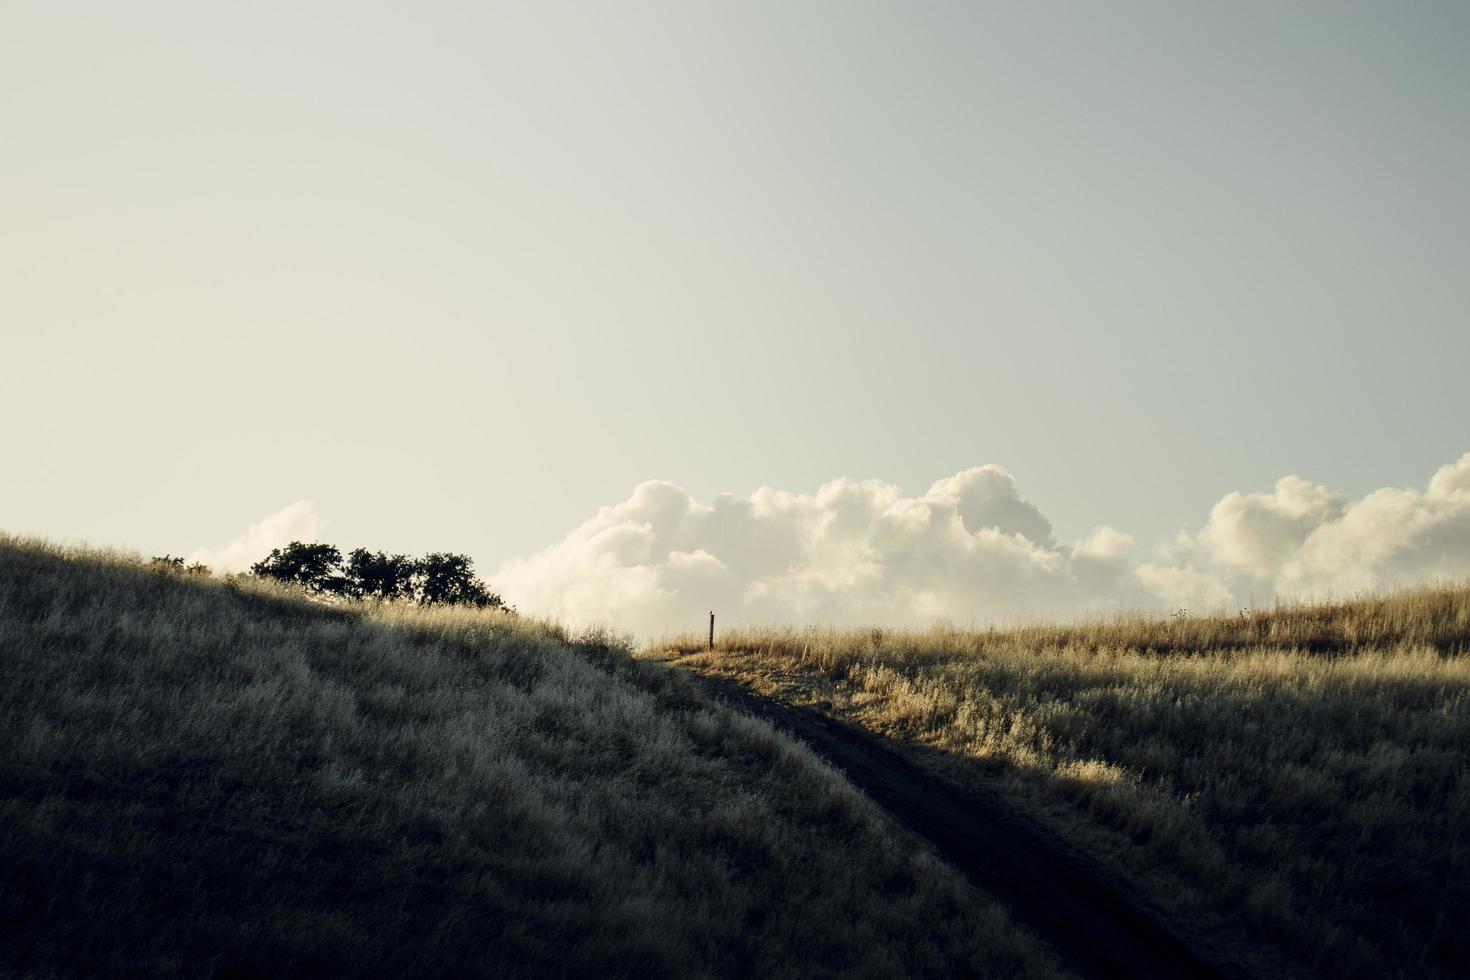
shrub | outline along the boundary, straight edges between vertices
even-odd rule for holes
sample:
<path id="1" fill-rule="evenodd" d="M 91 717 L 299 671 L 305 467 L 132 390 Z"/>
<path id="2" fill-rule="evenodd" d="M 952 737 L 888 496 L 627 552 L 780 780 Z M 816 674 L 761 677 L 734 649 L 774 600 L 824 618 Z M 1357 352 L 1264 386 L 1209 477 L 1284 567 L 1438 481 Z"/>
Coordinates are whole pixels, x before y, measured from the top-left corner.
<path id="1" fill-rule="evenodd" d="M 154 556 L 149 564 L 155 569 L 162 572 L 192 575 L 207 575 L 211 574 L 211 569 L 202 563 L 187 563 L 184 558 L 167 554 L 163 556 Z"/>

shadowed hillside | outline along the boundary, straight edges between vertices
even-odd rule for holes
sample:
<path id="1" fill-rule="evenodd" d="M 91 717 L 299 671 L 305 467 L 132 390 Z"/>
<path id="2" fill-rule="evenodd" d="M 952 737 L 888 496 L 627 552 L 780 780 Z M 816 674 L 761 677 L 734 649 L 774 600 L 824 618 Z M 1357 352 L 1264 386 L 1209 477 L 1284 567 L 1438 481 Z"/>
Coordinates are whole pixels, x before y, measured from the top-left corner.
<path id="1" fill-rule="evenodd" d="M 0 972 L 38 973 L 549 975 L 1053 975 L 1055 961 L 803 748 L 761 723 L 711 703 L 675 671 L 634 662 L 619 643 L 484 611 L 315 603 L 250 580 L 197 580 L 121 558 L 0 539 Z"/>

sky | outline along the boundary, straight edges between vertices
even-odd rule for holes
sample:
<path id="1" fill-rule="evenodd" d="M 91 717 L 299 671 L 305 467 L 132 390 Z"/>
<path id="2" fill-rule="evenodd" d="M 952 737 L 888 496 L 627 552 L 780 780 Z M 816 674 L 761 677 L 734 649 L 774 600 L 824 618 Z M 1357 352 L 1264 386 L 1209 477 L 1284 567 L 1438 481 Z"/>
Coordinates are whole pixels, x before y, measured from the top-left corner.
<path id="1" fill-rule="evenodd" d="M 6 0 L 0 27 L 0 530 L 237 563 L 285 533 L 406 552 L 465 551 L 523 608 L 576 619 L 602 615 L 644 632 L 716 603 L 753 618 L 967 619 L 1128 603 L 1232 604 L 1287 588 L 1373 587 L 1470 570 L 1455 473 L 1470 445 L 1470 184 L 1470 9 L 1461 4 L 944 4 L 40 3 Z M 943 534 L 906 543 L 921 511 Z"/>

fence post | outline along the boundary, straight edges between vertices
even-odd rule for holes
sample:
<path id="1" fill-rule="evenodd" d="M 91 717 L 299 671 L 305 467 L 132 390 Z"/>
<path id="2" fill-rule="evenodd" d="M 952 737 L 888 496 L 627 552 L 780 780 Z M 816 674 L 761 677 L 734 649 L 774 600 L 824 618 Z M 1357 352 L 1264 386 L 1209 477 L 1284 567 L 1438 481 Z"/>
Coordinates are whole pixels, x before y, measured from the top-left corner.
<path id="1" fill-rule="evenodd" d="M 712 651 L 714 646 L 714 628 L 715 616 L 713 611 L 710 611 L 708 650 Z"/>

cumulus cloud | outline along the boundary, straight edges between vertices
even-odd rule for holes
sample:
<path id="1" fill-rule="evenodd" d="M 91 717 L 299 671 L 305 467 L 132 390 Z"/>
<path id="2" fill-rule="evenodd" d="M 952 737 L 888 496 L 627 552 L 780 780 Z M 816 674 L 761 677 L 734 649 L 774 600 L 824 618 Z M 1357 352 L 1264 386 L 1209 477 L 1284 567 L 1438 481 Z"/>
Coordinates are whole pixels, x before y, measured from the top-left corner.
<path id="1" fill-rule="evenodd" d="M 226 543 L 215 547 L 200 547 L 187 557 L 189 562 L 202 562 L 216 572 L 238 572 L 247 570 L 251 564 L 268 555 L 271 550 L 294 540 L 311 541 L 318 538 L 323 523 L 316 513 L 312 504 L 307 501 L 297 501 L 250 526 L 245 532 Z"/>
<path id="2" fill-rule="evenodd" d="M 1052 532 L 1051 524 L 1035 506 L 1020 497 L 1010 474 L 999 466 L 990 465 L 965 470 L 955 476 L 939 480 L 931 486 L 926 499 L 947 502 L 954 507 L 965 529 L 973 532 L 988 528 L 1019 534 L 1038 544 L 1050 545 Z"/>
<path id="3" fill-rule="evenodd" d="M 1288 476 L 1278 480 L 1272 493 L 1230 493 L 1214 505 L 1199 538 L 1214 560 L 1227 570 L 1260 579 L 1274 579 L 1299 552 L 1308 537 L 1320 526 L 1341 517 L 1346 504 L 1339 494 L 1295 476 Z"/>
<path id="4" fill-rule="evenodd" d="M 898 486 L 879 481 L 834 480 L 809 495 L 763 488 L 747 497 L 725 494 L 702 504 L 673 483 L 656 481 L 640 484 L 626 501 L 603 509 L 560 542 L 532 556 L 507 563 L 492 576 L 497 588 L 522 608 L 576 623 L 603 622 L 644 635 L 695 626 L 714 608 L 729 622 L 788 622 L 926 624 L 941 616 L 962 622 L 1031 615 L 1068 613 L 1091 606 L 1146 598 L 1131 574 L 1132 538 L 1110 528 L 1100 528 L 1081 541 L 1057 546 L 1045 516 L 1021 497 L 1011 474 L 994 465 L 969 469 L 934 483 L 922 497 L 907 497 Z"/>
<path id="5" fill-rule="evenodd" d="M 922 496 L 909 496 L 892 483 L 837 479 L 808 494 L 763 488 L 747 497 L 724 494 L 705 504 L 670 482 L 650 481 L 537 554 L 502 565 L 492 580 L 520 608 L 578 623 L 603 622 L 644 635 L 696 627 L 712 608 L 728 623 L 755 622 L 921 625 L 943 618 L 962 623 L 1128 609 L 1213 611 L 1280 598 L 1336 596 L 1470 575 L 1470 457 L 1469 453 L 1435 473 L 1425 490 L 1382 489 L 1356 501 L 1298 476 L 1284 476 L 1269 491 L 1229 493 L 1212 507 L 1198 533 L 1182 531 L 1147 561 L 1138 561 L 1133 537 L 1105 526 L 1076 541 L 1058 544 L 1046 516 L 1021 496 L 1013 476 L 997 465 L 976 467 L 936 481 Z"/>
<path id="6" fill-rule="evenodd" d="M 1144 563 L 1137 568 L 1136 573 L 1139 582 L 1151 596 L 1161 601 L 1170 608 L 1208 612 L 1229 607 L 1235 603 L 1235 594 L 1218 573 L 1208 568 L 1195 564 L 1166 564 Z"/>
<path id="7" fill-rule="evenodd" d="M 1436 471 L 1424 490 L 1385 488 L 1355 500 L 1296 476 L 1284 476 L 1268 491 L 1232 492 L 1215 503 L 1197 533 L 1183 531 L 1140 562 L 1132 536 L 1103 525 L 1075 542 L 1057 542 L 1048 518 L 1022 496 L 1012 475 L 997 465 L 974 467 L 936 481 L 919 497 L 883 481 L 835 479 L 810 494 L 763 488 L 747 496 L 724 494 L 702 503 L 674 483 L 650 480 L 537 554 L 507 562 L 489 577 L 495 588 L 524 611 L 577 624 L 603 623 L 644 636 L 698 628 L 712 608 L 724 623 L 927 625 L 940 618 L 963 624 L 1122 609 L 1214 611 L 1282 598 L 1342 596 L 1438 580 L 1470 578 L 1470 458 L 1470 453 Z M 239 571 L 291 539 L 318 540 L 323 523 L 309 502 L 299 501 L 265 518 L 225 545 L 197 549 L 189 558 L 221 571 Z"/>
<path id="8" fill-rule="evenodd" d="M 1470 452 L 1438 470 L 1423 493 L 1410 489 L 1381 489 L 1348 506 L 1339 516 L 1321 523 L 1307 537 L 1295 558 L 1284 566 L 1278 586 L 1286 590 L 1317 593 L 1390 588 L 1436 579 L 1458 578 L 1470 575 Z"/>
<path id="9" fill-rule="evenodd" d="M 1331 490 L 1294 476 L 1282 478 L 1270 493 L 1231 493 L 1217 503 L 1199 536 L 1178 541 L 1163 562 L 1139 566 L 1139 578 L 1152 593 L 1173 603 L 1199 608 L 1246 601 L 1248 597 L 1314 598 L 1392 589 L 1435 580 L 1470 577 L 1470 457 L 1470 453 L 1436 471 L 1425 491 L 1393 487 L 1378 490 L 1352 502 Z"/>

